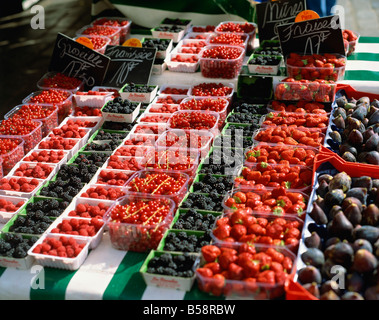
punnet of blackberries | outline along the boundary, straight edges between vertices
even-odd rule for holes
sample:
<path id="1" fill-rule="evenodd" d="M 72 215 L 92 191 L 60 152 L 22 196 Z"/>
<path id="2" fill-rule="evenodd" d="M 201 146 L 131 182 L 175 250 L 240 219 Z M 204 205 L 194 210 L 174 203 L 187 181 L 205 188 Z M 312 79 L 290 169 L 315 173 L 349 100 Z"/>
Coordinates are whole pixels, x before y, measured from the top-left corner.
<path id="1" fill-rule="evenodd" d="M 20 259 L 25 258 L 29 249 L 31 248 L 38 239 L 38 237 L 34 236 L 26 238 L 19 234 L 15 233 L 4 233 L 0 240 L 0 255 L 4 257 Z"/>
<path id="2" fill-rule="evenodd" d="M 139 103 L 135 103 L 130 101 L 126 99 L 122 99 L 121 97 L 117 97 L 112 100 L 108 102 L 107 103 L 103 108 L 103 112 L 113 113 L 122 114 L 129 114 L 133 113 L 136 109 L 138 107 Z"/>
<path id="3" fill-rule="evenodd" d="M 188 278 L 193 276 L 194 272 L 192 269 L 197 257 L 196 255 L 185 252 L 185 253 L 176 255 L 166 252 L 161 255 L 153 257 L 148 263 L 147 270 L 148 273 L 165 275 L 177 277 L 183 277 Z"/>

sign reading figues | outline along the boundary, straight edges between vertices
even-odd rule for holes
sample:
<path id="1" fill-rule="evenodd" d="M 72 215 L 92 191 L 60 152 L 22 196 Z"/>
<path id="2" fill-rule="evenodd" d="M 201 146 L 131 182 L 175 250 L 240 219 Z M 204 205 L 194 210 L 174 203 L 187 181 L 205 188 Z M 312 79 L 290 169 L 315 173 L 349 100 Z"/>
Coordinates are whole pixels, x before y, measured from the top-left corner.
<path id="1" fill-rule="evenodd" d="M 283 55 L 285 56 L 292 52 L 307 54 L 330 53 L 345 55 L 345 51 L 341 27 L 338 14 L 333 16 L 331 16 L 315 19 L 307 20 L 299 22 L 278 26 L 278 33 Z"/>
<path id="2" fill-rule="evenodd" d="M 259 35 L 260 40 L 278 40 L 277 27 L 280 25 L 289 23 L 294 22 L 297 15 L 301 12 L 306 9 L 306 0 L 280 0 L 276 1 L 270 1 L 262 3 L 257 3 L 256 7 L 257 13 L 257 20 Z"/>
<path id="3" fill-rule="evenodd" d="M 103 84 L 108 86 L 121 87 L 126 83 L 147 84 L 149 81 L 152 68 L 156 53 L 157 48 L 146 48 L 123 46 L 109 46 L 108 44 L 105 53 L 111 60 L 105 79 Z"/>
<path id="4" fill-rule="evenodd" d="M 49 71 L 60 72 L 69 76 L 84 80 L 86 88 L 91 88 L 96 85 L 101 85 L 103 81 L 111 59 L 108 57 L 93 50 L 82 44 L 63 34 L 58 33 L 51 61 L 49 67 Z"/>

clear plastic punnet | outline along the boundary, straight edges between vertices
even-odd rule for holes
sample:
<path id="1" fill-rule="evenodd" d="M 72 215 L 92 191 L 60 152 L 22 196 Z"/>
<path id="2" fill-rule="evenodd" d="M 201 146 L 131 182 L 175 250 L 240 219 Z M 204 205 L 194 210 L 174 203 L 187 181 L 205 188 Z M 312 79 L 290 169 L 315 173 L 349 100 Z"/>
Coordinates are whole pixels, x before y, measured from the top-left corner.
<path id="1" fill-rule="evenodd" d="M 162 238 L 164 233 L 168 230 L 174 215 L 175 205 L 174 201 L 166 197 L 146 195 L 139 195 L 127 193 L 127 195 L 117 200 L 108 211 L 106 215 L 107 226 L 109 231 L 112 247 L 117 249 L 138 252 L 146 252 L 157 248 Z M 140 221 L 139 216 L 143 213 L 148 215 L 144 222 Z M 129 219 L 130 215 L 134 215 L 136 220 Z"/>

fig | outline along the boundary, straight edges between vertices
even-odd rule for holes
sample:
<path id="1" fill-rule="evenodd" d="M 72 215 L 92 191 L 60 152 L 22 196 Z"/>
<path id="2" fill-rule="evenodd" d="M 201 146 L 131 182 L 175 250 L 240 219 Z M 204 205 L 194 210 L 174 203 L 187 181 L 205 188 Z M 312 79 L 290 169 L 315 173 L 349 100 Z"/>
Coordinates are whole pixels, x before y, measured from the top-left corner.
<path id="1" fill-rule="evenodd" d="M 354 228 L 352 224 L 342 212 L 338 212 L 330 222 L 327 227 L 329 232 L 331 236 L 337 236 L 341 239 L 350 239 Z"/>
<path id="2" fill-rule="evenodd" d="M 362 133 L 357 129 L 352 129 L 354 130 L 351 130 L 348 136 L 347 141 L 349 144 L 355 147 L 360 147 L 363 143 L 364 141 Z"/>
<path id="3" fill-rule="evenodd" d="M 368 241 L 373 245 L 379 238 L 379 228 L 372 226 L 366 225 L 362 225 L 364 226 L 358 226 L 354 228 L 353 232 L 353 236 L 354 240 L 359 239 L 364 239 Z"/>
<path id="4" fill-rule="evenodd" d="M 337 131 L 335 130 L 331 132 L 330 131 L 329 135 L 332 140 L 336 143 L 340 144 L 342 143 L 342 139 L 341 134 Z"/>
<path id="5" fill-rule="evenodd" d="M 311 283 L 315 283 L 320 284 L 322 280 L 322 277 L 320 271 L 315 267 L 310 265 L 303 268 L 298 271 L 298 281 L 302 284 Z"/>
<path id="6" fill-rule="evenodd" d="M 313 202 L 316 203 L 317 203 L 321 209 L 325 210 L 325 203 L 324 199 L 320 196 L 318 195 L 315 201 Z"/>
<path id="7" fill-rule="evenodd" d="M 319 224 L 324 224 L 328 223 L 328 219 L 325 213 L 319 206 L 317 203 L 313 203 L 313 207 L 309 214 L 310 217 L 314 220 L 316 224 L 321 225 Z"/>
<path id="8" fill-rule="evenodd" d="M 366 163 L 374 165 L 379 165 L 379 152 L 375 150 L 367 152 L 367 153 L 364 159 Z"/>
<path id="9" fill-rule="evenodd" d="M 360 176 L 362 177 L 358 177 L 352 178 L 352 187 L 359 187 L 366 188 L 368 192 L 369 191 L 372 189 L 373 185 L 373 179 L 369 176 Z"/>
<path id="10" fill-rule="evenodd" d="M 325 261 L 324 256 L 324 254 L 320 249 L 316 248 L 308 248 L 306 251 L 301 254 L 301 258 L 303 262 L 307 265 L 311 265 L 317 267 L 317 268 L 322 266 L 323 265 Z"/>
<path id="11" fill-rule="evenodd" d="M 341 297 L 341 300 L 364 300 L 363 296 L 357 292 L 348 292 L 344 293 Z"/>
<path id="12" fill-rule="evenodd" d="M 330 291 L 324 293 L 320 296 L 320 300 L 340 300 L 340 298 L 334 291 L 330 290 Z"/>
<path id="13" fill-rule="evenodd" d="M 367 196 L 367 189 L 365 188 L 359 187 L 355 187 L 350 189 L 346 192 L 346 198 L 357 198 L 362 204 L 362 205 L 366 204 Z"/>
<path id="14" fill-rule="evenodd" d="M 335 205 L 329 210 L 328 215 L 328 219 L 329 221 L 333 219 L 336 214 L 336 213 L 341 212 L 343 213 L 343 211 L 341 207 L 342 206 L 336 205 Z"/>
<path id="15" fill-rule="evenodd" d="M 379 135 L 376 133 L 369 138 L 365 141 L 363 148 L 364 151 L 377 151 L 377 149 L 379 145 Z"/>
<path id="16" fill-rule="evenodd" d="M 369 122 L 368 124 L 369 126 L 375 124 L 379 122 L 379 110 L 377 110 L 371 114 L 369 118 Z"/>
<path id="17" fill-rule="evenodd" d="M 375 134 L 374 129 L 371 127 L 368 128 L 364 131 L 362 135 L 363 135 L 364 141 L 367 141 L 371 136 Z"/>
<path id="18" fill-rule="evenodd" d="M 365 290 L 364 296 L 366 300 L 379 300 L 379 284 L 370 287 Z"/>
<path id="19" fill-rule="evenodd" d="M 364 105 L 367 109 L 370 105 L 370 98 L 366 96 L 362 96 L 364 97 L 359 98 L 356 103 L 358 105 Z"/>
<path id="20" fill-rule="evenodd" d="M 357 149 L 349 144 L 348 143 L 344 143 L 339 146 L 339 150 L 340 154 L 342 154 L 346 152 L 350 152 L 352 154 L 356 157 L 357 157 L 358 153 Z"/>
<path id="21" fill-rule="evenodd" d="M 375 269 L 378 265 L 378 262 L 376 258 L 372 253 L 365 249 L 359 249 L 354 255 L 354 259 L 352 267 L 353 270 L 359 273 L 369 273 L 375 270 Z"/>
<path id="22" fill-rule="evenodd" d="M 333 291 L 338 295 L 340 295 L 340 289 L 338 283 L 334 280 L 328 280 L 324 282 L 323 282 L 319 289 L 321 294 L 322 294 L 329 291 Z"/>
<path id="23" fill-rule="evenodd" d="M 374 226 L 378 226 L 379 224 L 379 209 L 375 204 L 371 204 L 362 210 L 362 224 Z"/>
<path id="24" fill-rule="evenodd" d="M 342 159 L 348 162 L 357 162 L 357 160 L 355 156 L 350 152 L 344 152 L 341 157 L 342 157 Z"/>
<path id="25" fill-rule="evenodd" d="M 336 190 L 331 190 L 326 193 L 324 199 L 326 207 L 331 208 L 335 205 L 341 205 L 345 197 L 345 194 L 343 190 L 341 189 L 334 189 Z"/>
<path id="26" fill-rule="evenodd" d="M 351 272 L 353 273 L 349 273 L 346 277 L 346 286 L 347 290 L 352 291 L 361 292 L 363 289 L 365 285 L 365 281 L 362 275 L 356 272 Z"/>
<path id="27" fill-rule="evenodd" d="M 336 102 L 337 106 L 341 108 L 344 108 L 345 104 L 349 102 L 348 101 L 346 97 L 347 96 L 342 96 L 338 98 L 337 97 Z"/>
<path id="28" fill-rule="evenodd" d="M 348 102 L 344 104 L 345 111 L 346 110 L 354 109 L 356 106 L 356 104 L 352 102 Z"/>
<path id="29" fill-rule="evenodd" d="M 333 178 L 333 176 L 329 174 L 322 174 L 318 176 L 317 180 L 319 184 L 323 181 L 325 181 L 329 184 L 330 182 Z"/>
<path id="30" fill-rule="evenodd" d="M 342 115 L 338 115 L 332 120 L 333 124 L 337 127 L 336 128 L 341 130 L 345 129 L 346 126 L 344 117 Z"/>
<path id="31" fill-rule="evenodd" d="M 346 119 L 347 114 L 345 109 L 343 107 L 340 107 L 336 108 L 333 112 L 333 117 L 338 117 L 336 116 L 341 115 L 343 119 Z"/>
<path id="32" fill-rule="evenodd" d="M 343 211 L 348 220 L 352 223 L 353 226 L 355 226 L 361 223 L 362 219 L 362 215 L 361 210 L 357 204 L 353 203 Z"/>
<path id="33" fill-rule="evenodd" d="M 303 285 L 304 290 L 305 289 L 315 297 L 318 298 L 320 297 L 320 293 L 319 291 L 318 284 L 314 282 L 312 283 L 307 283 Z"/>
<path id="34" fill-rule="evenodd" d="M 346 208 L 353 204 L 356 204 L 362 212 L 363 208 L 363 206 L 361 202 L 358 198 L 352 197 L 346 197 L 343 201 L 341 205 L 341 208 L 342 210 L 346 210 Z"/>
<path id="35" fill-rule="evenodd" d="M 338 237 L 331 237 L 327 239 L 325 243 L 325 247 L 327 248 L 332 245 L 337 243 L 341 242 L 340 238 Z"/>
<path id="36" fill-rule="evenodd" d="M 325 262 L 321 268 L 321 272 L 324 277 L 329 280 L 334 278 L 336 276 L 343 276 L 346 274 L 346 270 L 343 266 L 335 264 L 332 259 L 326 259 Z"/>
<path id="37" fill-rule="evenodd" d="M 365 239 L 357 239 L 352 243 L 352 247 L 354 251 L 355 252 L 359 250 L 360 249 L 365 249 L 372 253 L 373 251 L 373 247 L 370 242 Z"/>
<path id="38" fill-rule="evenodd" d="M 327 253 L 325 253 L 325 257 L 332 260 L 335 264 L 337 264 L 341 265 L 346 268 L 349 268 L 353 260 L 354 252 L 354 251 L 350 244 L 344 241 L 343 241 L 332 245 L 333 246 L 327 248 Z"/>
<path id="39" fill-rule="evenodd" d="M 319 184 L 316 190 L 316 194 L 320 196 L 320 197 L 324 197 L 327 192 L 329 191 L 329 187 L 328 183 L 324 180 L 322 180 Z"/>
<path id="40" fill-rule="evenodd" d="M 363 121 L 363 118 L 364 120 L 366 116 L 368 112 L 368 111 L 366 107 L 361 105 L 362 106 L 359 106 L 353 111 L 352 116 L 353 117 L 361 121 Z"/>
<path id="41" fill-rule="evenodd" d="M 304 244 L 305 244 L 307 248 L 320 248 L 321 246 L 321 239 L 319 235 L 315 232 L 312 232 L 310 236 L 306 237 L 304 240 Z"/>
<path id="42" fill-rule="evenodd" d="M 329 185 L 329 190 L 341 189 L 341 190 L 345 192 L 350 189 L 352 181 L 352 178 L 345 172 L 340 172 L 336 174 L 330 182 Z"/>
<path id="43" fill-rule="evenodd" d="M 371 102 L 370 107 L 373 108 L 371 107 L 378 108 L 379 108 L 379 100 L 375 99 Z"/>

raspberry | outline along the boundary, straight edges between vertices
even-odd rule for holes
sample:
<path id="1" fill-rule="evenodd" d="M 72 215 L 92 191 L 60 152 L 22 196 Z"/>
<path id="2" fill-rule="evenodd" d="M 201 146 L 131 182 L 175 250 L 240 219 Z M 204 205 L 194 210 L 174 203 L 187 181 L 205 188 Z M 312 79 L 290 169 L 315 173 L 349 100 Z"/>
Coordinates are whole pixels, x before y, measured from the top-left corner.
<path id="1" fill-rule="evenodd" d="M 84 204 L 78 204 L 76 208 L 76 210 L 78 213 L 82 213 L 87 211 L 87 210 Z"/>

